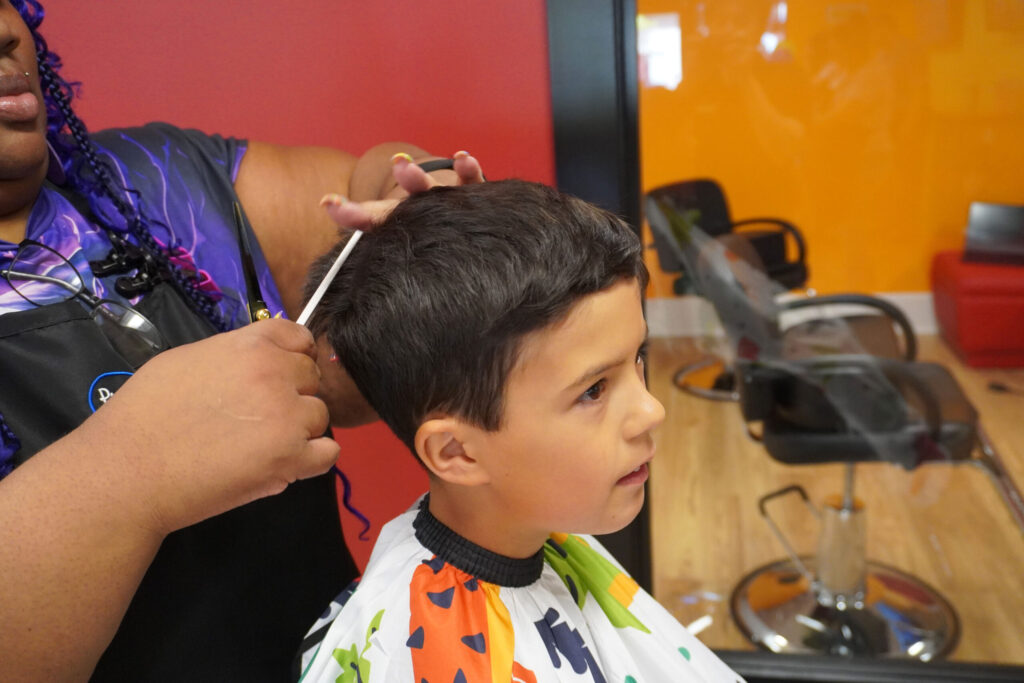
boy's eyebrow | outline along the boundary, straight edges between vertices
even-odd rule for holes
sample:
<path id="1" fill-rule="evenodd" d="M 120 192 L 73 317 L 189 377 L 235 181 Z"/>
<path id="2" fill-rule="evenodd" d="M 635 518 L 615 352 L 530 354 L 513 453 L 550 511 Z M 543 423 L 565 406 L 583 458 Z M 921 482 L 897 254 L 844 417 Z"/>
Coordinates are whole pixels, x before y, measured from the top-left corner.
<path id="1" fill-rule="evenodd" d="M 624 362 L 624 359 L 620 358 L 589 369 L 579 375 L 577 379 L 567 386 L 567 389 L 573 389 L 589 381 L 593 378 L 604 373 L 610 369 L 620 365 Z M 638 350 L 642 349 L 648 342 L 648 330 L 645 321 L 643 340 L 638 347 Z"/>
<path id="2" fill-rule="evenodd" d="M 567 388 L 572 389 L 587 383 L 595 377 L 604 373 L 608 370 L 622 364 L 623 359 L 618 359 L 611 362 L 589 369 L 578 377 L 575 381 L 570 384 Z"/>

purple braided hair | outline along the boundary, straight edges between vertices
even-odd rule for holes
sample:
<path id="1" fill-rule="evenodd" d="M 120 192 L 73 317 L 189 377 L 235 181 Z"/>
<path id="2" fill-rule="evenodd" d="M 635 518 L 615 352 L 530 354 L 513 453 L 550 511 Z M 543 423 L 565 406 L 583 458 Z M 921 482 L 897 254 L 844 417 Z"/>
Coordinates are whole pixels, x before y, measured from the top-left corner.
<path id="1" fill-rule="evenodd" d="M 39 76 L 42 85 L 47 117 L 47 139 L 57 153 L 71 186 L 83 194 L 94 209 L 102 197 L 111 202 L 124 220 L 128 230 L 142 248 L 144 260 L 161 272 L 168 273 L 190 307 L 208 320 L 221 332 L 229 329 L 213 299 L 199 287 L 197 273 L 184 271 L 170 260 L 169 254 L 175 251 L 176 243 L 163 247 L 154 239 L 149 229 L 150 221 L 128 198 L 132 193 L 115 180 L 106 163 L 100 158 L 84 124 L 73 111 L 71 104 L 78 83 L 68 83 L 59 74 L 61 58 L 50 49 L 38 29 L 46 14 L 39 0 L 13 0 L 12 5 L 24 19 L 33 36 L 36 48 Z M 121 232 L 112 226 L 102 225 L 108 234 Z"/>
<path id="2" fill-rule="evenodd" d="M 3 419 L 2 413 L 0 416 L 0 479 L 2 479 L 12 471 L 13 467 L 12 460 L 14 455 L 21 447 L 20 441 Z"/>

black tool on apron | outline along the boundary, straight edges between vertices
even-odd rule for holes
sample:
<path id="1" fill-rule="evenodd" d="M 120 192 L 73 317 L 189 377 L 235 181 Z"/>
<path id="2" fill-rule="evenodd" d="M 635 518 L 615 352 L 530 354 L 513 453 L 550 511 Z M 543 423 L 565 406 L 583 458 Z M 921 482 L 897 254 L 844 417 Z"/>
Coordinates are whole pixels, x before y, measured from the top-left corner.
<path id="1" fill-rule="evenodd" d="M 249 243 L 247 230 L 240 203 L 236 201 L 232 205 L 234 218 L 247 292 L 247 308 L 251 322 L 270 318 L 271 315 L 261 293 Z"/>

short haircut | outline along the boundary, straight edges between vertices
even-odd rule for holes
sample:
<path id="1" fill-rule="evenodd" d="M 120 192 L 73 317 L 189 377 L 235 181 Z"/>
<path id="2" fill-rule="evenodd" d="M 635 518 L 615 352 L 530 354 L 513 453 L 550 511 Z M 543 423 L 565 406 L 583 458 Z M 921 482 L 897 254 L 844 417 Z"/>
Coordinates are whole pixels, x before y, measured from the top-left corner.
<path id="1" fill-rule="evenodd" d="M 638 235 L 620 219 L 605 210 L 541 184 L 514 179 L 455 187 L 438 187 L 404 200 L 380 225 L 363 235 L 309 321 L 314 336 L 325 335 L 363 396 L 400 439 L 415 453 L 414 436 L 421 423 L 437 414 L 452 415 L 492 432 L 501 426 L 506 379 L 515 365 L 523 336 L 563 320 L 575 303 L 620 281 L 634 279 L 645 287 L 648 276 Z M 307 300 L 347 241 L 347 237 L 313 264 L 306 290 Z"/>

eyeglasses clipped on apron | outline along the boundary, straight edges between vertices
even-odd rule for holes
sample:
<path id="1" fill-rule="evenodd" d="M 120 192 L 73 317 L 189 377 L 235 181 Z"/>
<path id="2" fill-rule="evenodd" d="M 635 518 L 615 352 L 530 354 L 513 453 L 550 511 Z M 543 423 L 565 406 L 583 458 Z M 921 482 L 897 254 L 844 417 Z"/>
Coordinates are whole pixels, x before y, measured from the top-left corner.
<path id="1" fill-rule="evenodd" d="M 16 293 L 32 305 L 40 307 L 73 299 L 77 299 L 90 310 L 91 316 L 112 345 L 128 362 L 137 367 L 166 348 L 167 344 L 157 327 L 147 318 L 129 305 L 109 299 L 101 299 L 86 290 L 81 274 L 70 261 L 54 249 L 35 240 L 25 239 L 19 245 L 18 250 L 9 266 L 0 273 Z"/>

